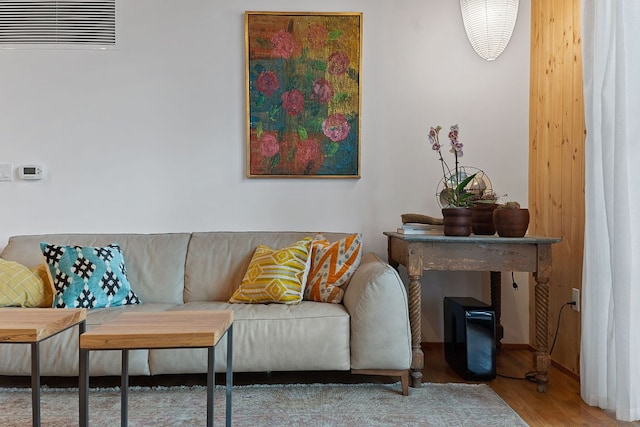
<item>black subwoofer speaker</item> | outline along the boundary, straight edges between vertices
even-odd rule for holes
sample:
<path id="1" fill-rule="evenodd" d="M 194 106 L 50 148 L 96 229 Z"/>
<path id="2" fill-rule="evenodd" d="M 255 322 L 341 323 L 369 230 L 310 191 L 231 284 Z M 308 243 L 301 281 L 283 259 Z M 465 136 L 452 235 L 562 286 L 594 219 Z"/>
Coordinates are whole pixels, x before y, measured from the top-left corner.
<path id="1" fill-rule="evenodd" d="M 474 298 L 466 297 L 444 297 L 444 319 L 445 357 L 448 364 L 465 380 L 486 380 L 496 378 L 496 350 L 495 327 L 495 313 L 492 307 Z"/>

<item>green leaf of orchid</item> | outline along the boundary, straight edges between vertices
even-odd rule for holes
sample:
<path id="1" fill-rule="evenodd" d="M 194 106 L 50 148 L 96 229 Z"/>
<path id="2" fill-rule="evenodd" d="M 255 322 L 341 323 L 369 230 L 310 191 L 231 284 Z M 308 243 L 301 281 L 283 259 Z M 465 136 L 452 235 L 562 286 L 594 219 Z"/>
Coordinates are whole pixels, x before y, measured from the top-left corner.
<path id="1" fill-rule="evenodd" d="M 476 175 L 477 174 L 472 174 L 474 175 L 469 176 L 459 183 L 457 187 L 455 188 L 453 196 L 453 201 L 455 206 L 462 207 L 467 205 L 466 201 L 472 194 L 464 192 L 465 187 L 467 186 Z"/>
<path id="2" fill-rule="evenodd" d="M 477 174 L 473 174 L 464 179 L 463 181 L 459 183 L 455 190 L 457 192 L 462 192 L 464 189 L 471 181 L 476 175 Z"/>

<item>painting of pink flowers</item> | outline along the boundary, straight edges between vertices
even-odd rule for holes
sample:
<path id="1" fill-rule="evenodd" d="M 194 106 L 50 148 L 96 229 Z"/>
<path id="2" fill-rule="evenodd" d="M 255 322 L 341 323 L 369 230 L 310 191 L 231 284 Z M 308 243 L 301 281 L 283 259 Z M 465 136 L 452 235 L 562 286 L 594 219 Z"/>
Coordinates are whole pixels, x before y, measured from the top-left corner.
<path id="1" fill-rule="evenodd" d="M 362 13 L 245 12 L 247 141 L 247 177 L 272 177 L 360 178 L 360 134 Z"/>

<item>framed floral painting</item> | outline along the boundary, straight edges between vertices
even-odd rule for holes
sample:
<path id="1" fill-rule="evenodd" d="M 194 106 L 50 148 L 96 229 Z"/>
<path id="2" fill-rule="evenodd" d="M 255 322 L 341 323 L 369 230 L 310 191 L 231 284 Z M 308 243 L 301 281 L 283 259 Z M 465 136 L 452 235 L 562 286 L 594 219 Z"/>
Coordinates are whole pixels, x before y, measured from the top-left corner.
<path id="1" fill-rule="evenodd" d="M 270 177 L 360 178 L 360 138 L 362 13 L 245 12 L 247 177 Z"/>

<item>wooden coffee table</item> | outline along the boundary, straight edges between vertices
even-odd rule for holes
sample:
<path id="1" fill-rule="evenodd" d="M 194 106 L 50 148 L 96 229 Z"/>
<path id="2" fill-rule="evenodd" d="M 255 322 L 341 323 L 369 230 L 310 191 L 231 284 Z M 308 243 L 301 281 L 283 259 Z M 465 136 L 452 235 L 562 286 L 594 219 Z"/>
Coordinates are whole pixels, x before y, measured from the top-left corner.
<path id="1" fill-rule="evenodd" d="M 40 406 L 40 357 L 39 346 L 41 342 L 78 324 L 81 335 L 85 330 L 86 318 L 86 309 L 25 308 L 0 308 L 0 343 L 25 343 L 31 345 L 31 376 L 32 398 L 32 426 L 40 426 L 41 421 Z"/>
<path id="2" fill-rule="evenodd" d="M 227 338 L 226 373 L 226 399 L 225 418 L 227 427 L 231 425 L 232 359 L 232 339 L 233 311 L 228 310 L 212 311 L 129 312 L 121 314 L 115 318 L 81 335 L 80 340 L 80 426 L 88 426 L 89 351 L 94 350 L 122 350 L 121 397 L 121 426 L 127 426 L 128 380 L 128 349 L 208 348 L 207 398 L 207 426 L 213 426 L 213 400 L 215 380 L 214 371 L 214 362 L 215 346 L 226 333 Z"/>

